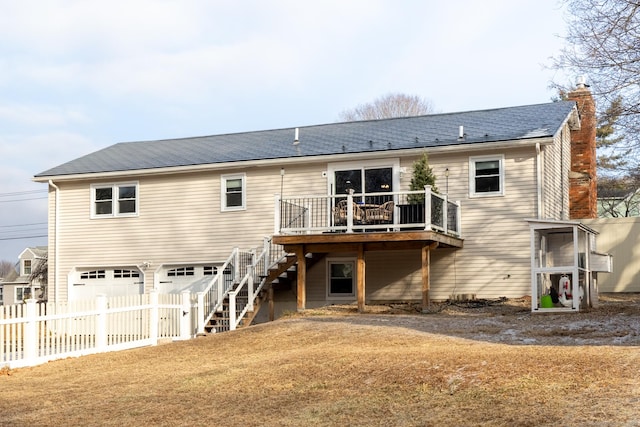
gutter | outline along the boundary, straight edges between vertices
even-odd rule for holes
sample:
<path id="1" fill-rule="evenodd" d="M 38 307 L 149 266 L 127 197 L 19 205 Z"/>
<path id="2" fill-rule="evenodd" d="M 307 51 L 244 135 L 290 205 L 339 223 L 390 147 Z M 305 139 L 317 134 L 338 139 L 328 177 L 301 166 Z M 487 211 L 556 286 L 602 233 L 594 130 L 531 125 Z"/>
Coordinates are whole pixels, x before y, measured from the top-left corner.
<path id="1" fill-rule="evenodd" d="M 54 261 L 53 277 L 54 293 L 54 298 L 55 304 L 59 302 L 58 272 L 59 258 L 59 241 L 58 237 L 59 223 L 59 187 L 53 183 L 53 182 L 50 178 L 48 181 L 49 186 L 55 188 L 55 212 L 54 227 L 55 229 L 53 239 L 54 237 L 54 248 L 55 252 Z"/>
<path id="2" fill-rule="evenodd" d="M 536 143 L 536 180 L 537 202 L 537 216 L 540 220 L 542 217 L 542 210 L 543 206 L 542 197 L 542 167 L 541 162 L 542 160 L 540 143 Z"/>

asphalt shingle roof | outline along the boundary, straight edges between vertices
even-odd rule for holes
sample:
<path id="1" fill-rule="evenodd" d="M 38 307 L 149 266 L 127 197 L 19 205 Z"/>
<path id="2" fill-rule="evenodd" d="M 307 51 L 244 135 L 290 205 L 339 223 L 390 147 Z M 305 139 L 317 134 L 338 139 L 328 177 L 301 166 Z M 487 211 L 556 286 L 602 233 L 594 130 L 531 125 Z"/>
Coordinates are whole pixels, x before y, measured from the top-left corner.
<path id="1" fill-rule="evenodd" d="M 44 177 L 197 165 L 350 153 L 358 153 L 416 148 L 425 148 L 549 137 L 554 136 L 576 105 L 572 100 L 551 103 L 484 110 L 357 122 L 337 123 L 299 127 L 299 144 L 293 145 L 295 128 L 290 128 L 176 139 L 137 142 L 119 143 L 39 173 L 35 177 Z M 465 140 L 458 139 L 459 126 L 464 126 Z"/>

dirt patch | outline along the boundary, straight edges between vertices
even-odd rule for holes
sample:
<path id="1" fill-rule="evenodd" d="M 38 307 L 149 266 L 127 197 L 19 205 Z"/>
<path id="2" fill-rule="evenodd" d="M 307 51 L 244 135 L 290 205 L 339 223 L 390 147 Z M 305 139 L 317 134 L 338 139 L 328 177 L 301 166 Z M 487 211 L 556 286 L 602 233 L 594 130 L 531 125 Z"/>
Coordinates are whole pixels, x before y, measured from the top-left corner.
<path id="1" fill-rule="evenodd" d="M 293 314 L 295 316 L 324 318 L 328 321 L 338 316 L 359 324 L 382 325 L 390 322 L 389 315 L 394 315 L 392 324 L 421 331 L 483 341 L 527 345 L 622 345 L 633 346 L 640 345 L 640 294 L 634 293 L 620 294 L 600 294 L 598 307 L 578 312 L 554 313 L 532 313 L 530 297 L 511 299 L 504 298 L 463 302 L 434 302 L 424 314 L 419 304 L 368 305 L 364 313 L 358 313 L 355 305 L 335 305 Z"/>

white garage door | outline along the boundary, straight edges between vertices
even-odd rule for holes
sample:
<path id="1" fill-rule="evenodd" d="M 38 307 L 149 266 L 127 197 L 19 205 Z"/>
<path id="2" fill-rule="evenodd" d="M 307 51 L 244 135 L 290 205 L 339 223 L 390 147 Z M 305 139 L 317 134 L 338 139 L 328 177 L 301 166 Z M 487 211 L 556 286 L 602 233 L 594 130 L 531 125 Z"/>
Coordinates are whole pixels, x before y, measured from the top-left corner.
<path id="1" fill-rule="evenodd" d="M 202 291 L 210 282 L 212 278 L 218 271 L 219 265 L 173 265 L 164 267 L 161 273 L 158 288 L 158 293 L 179 293 L 183 291 L 196 292 Z"/>
<path id="2" fill-rule="evenodd" d="M 136 268 L 102 268 L 97 269 L 78 271 L 72 287 L 72 294 L 69 298 L 74 300 L 93 299 L 98 295 L 103 294 L 109 297 L 131 295 L 136 295 L 144 293 L 144 283 L 143 274 Z"/>

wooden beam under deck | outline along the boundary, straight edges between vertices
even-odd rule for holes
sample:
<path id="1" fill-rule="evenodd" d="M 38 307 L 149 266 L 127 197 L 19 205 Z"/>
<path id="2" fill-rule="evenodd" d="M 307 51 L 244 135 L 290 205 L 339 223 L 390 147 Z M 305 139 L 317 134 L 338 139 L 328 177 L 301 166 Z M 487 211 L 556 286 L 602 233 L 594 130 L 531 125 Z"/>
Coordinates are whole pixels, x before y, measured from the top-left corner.
<path id="1" fill-rule="evenodd" d="M 306 234 L 294 235 L 273 235 L 273 243 L 283 245 L 286 251 L 295 252 L 294 248 L 299 245 L 304 245 L 307 253 L 316 252 L 354 252 L 358 250 L 358 245 L 363 243 L 365 251 L 386 250 L 421 249 L 425 244 L 438 243 L 440 248 L 463 248 L 463 239 L 433 231 L 402 231 L 399 232 L 340 233 Z"/>
<path id="2" fill-rule="evenodd" d="M 365 253 L 369 251 L 420 249 L 422 261 L 422 296 L 423 310 L 428 307 L 430 299 L 429 295 L 430 287 L 430 252 L 438 247 L 449 248 L 463 248 L 463 240 L 455 237 L 432 231 L 408 231 L 404 232 L 339 233 L 291 235 L 273 236 L 273 243 L 283 245 L 285 250 L 290 253 L 295 253 L 297 258 L 297 307 L 299 311 L 305 310 L 306 304 L 306 253 L 357 252 L 357 279 L 356 283 L 358 311 L 363 312 L 365 308 L 365 274 L 366 268 Z"/>

